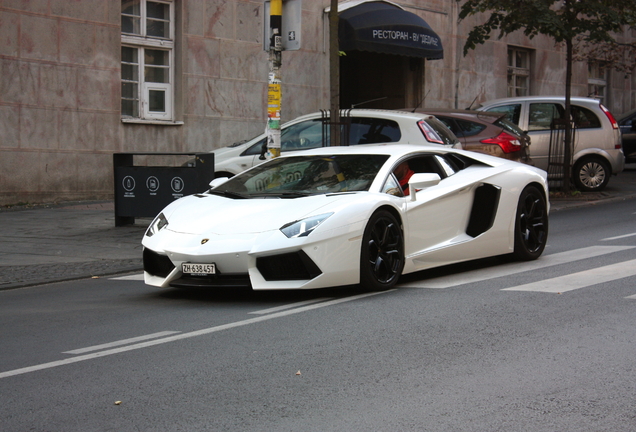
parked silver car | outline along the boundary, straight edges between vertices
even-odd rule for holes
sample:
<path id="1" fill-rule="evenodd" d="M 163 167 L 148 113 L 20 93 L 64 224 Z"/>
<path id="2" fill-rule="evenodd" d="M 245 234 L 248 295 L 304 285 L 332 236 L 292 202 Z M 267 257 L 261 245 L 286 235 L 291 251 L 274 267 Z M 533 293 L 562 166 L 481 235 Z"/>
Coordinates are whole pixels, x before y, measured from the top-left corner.
<path id="1" fill-rule="evenodd" d="M 419 113 L 370 109 L 343 110 L 342 117 L 341 138 L 343 145 L 354 145 L 384 143 L 438 144 L 446 147 L 461 148 L 461 144 L 457 137 L 440 121 L 433 116 Z M 265 133 L 246 141 L 236 143 L 224 148 L 214 150 L 215 160 L 215 177 L 231 177 L 270 158 L 267 148 Z M 281 126 L 281 152 L 304 150 L 329 145 L 329 127 L 325 125 L 324 113 L 317 112 L 299 117 Z"/>
<path id="2" fill-rule="evenodd" d="M 625 159 L 621 144 L 621 135 L 618 124 L 611 113 L 598 100 L 590 98 L 571 97 L 572 117 L 576 127 L 572 156 L 572 179 L 578 190 L 585 191 L 599 191 L 605 188 L 612 174 L 616 175 L 624 169 Z M 565 111 L 565 98 L 561 96 L 529 96 L 493 100 L 482 103 L 478 110 L 506 113 L 509 120 L 516 124 L 531 137 L 532 147 L 532 158 L 535 166 L 547 171 L 551 129 L 554 119 L 563 119 Z"/>

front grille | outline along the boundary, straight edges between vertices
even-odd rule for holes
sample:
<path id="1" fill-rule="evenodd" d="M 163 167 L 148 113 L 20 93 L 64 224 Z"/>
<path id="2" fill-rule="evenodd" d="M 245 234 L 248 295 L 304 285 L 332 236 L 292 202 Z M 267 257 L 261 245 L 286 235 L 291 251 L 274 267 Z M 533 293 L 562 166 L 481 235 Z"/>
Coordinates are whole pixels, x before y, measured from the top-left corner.
<path id="1" fill-rule="evenodd" d="M 147 248 L 144 248 L 143 253 L 143 263 L 144 271 L 154 276 L 157 276 L 165 278 L 170 274 L 175 267 L 171 261 L 167 256 L 159 254 Z"/>
<path id="2" fill-rule="evenodd" d="M 251 288 L 251 284 L 249 274 L 245 273 L 233 274 L 217 274 L 216 275 L 198 276 L 183 275 L 179 278 L 169 283 L 171 287 L 184 288 L 199 288 L 203 287 L 226 288 Z"/>
<path id="3" fill-rule="evenodd" d="M 315 278 L 322 273 L 315 263 L 309 257 L 303 250 L 297 252 L 257 258 L 256 266 L 266 281 L 289 280 L 307 280 Z"/>

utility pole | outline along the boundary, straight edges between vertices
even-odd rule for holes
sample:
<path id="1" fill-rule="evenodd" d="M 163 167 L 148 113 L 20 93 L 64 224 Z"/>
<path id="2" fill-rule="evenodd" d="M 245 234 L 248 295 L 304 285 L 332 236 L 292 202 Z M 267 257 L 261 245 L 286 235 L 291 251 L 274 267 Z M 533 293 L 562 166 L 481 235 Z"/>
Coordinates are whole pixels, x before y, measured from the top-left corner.
<path id="1" fill-rule="evenodd" d="M 338 31 L 339 22 L 338 11 L 338 0 L 331 0 L 329 19 L 329 57 L 330 79 L 330 146 L 341 146 L 340 127 L 340 115 L 339 98 L 340 94 L 339 83 L 339 54 Z"/>
<path id="2" fill-rule="evenodd" d="M 270 7 L 270 34 L 269 57 L 268 91 L 267 124 L 266 130 L 267 138 L 267 147 L 273 158 L 280 156 L 281 148 L 281 131 L 280 127 L 281 115 L 281 79 L 280 70 L 282 61 L 281 57 L 282 47 L 282 0 L 271 0 Z"/>

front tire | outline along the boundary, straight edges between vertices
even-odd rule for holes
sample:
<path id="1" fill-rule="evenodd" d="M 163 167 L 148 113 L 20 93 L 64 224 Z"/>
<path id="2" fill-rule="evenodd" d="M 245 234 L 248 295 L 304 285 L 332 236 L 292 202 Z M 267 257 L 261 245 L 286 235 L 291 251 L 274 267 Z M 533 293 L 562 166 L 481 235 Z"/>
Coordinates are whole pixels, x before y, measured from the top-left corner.
<path id="1" fill-rule="evenodd" d="M 404 266 L 404 239 L 401 227 L 396 218 L 389 211 L 381 210 L 373 214 L 369 220 L 363 235 L 360 265 L 360 286 L 366 290 L 380 291 L 392 288 L 400 277 Z"/>
<path id="2" fill-rule="evenodd" d="M 516 215 L 515 228 L 514 250 L 513 255 L 516 259 L 524 261 L 535 260 L 541 255 L 546 245 L 548 233 L 548 214 L 546 200 L 544 196 L 536 186 L 527 186 L 522 192 L 519 199 Z"/>
<path id="3" fill-rule="evenodd" d="M 573 180 L 576 187 L 579 191 L 590 192 L 600 191 L 605 188 L 609 181 L 611 173 L 611 169 L 608 163 L 603 159 L 595 157 L 583 158 L 575 163 L 573 171 Z"/>

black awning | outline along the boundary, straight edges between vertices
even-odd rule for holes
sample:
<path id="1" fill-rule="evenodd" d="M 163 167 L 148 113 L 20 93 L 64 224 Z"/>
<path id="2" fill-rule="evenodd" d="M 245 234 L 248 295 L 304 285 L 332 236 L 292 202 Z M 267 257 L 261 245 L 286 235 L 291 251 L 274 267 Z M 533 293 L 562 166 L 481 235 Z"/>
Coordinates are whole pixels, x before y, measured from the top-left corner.
<path id="1" fill-rule="evenodd" d="M 339 47 L 340 51 L 359 50 L 432 59 L 443 59 L 443 51 L 441 39 L 422 18 L 395 5 L 379 1 L 377 2 L 366 2 L 342 11 L 339 15 Z"/>

